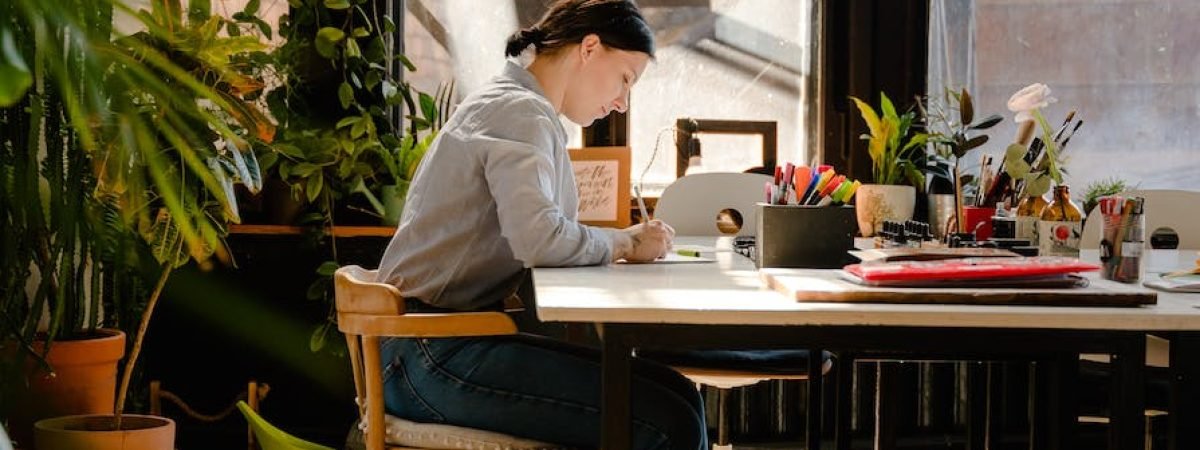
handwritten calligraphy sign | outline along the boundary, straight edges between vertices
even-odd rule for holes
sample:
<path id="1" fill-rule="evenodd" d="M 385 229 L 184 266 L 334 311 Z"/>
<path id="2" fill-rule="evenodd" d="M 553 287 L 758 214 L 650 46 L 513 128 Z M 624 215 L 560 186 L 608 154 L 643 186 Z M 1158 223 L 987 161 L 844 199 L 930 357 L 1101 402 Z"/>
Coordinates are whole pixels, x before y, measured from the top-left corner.
<path id="1" fill-rule="evenodd" d="M 590 225 L 616 227 L 625 227 L 630 225 L 630 190 L 629 181 L 630 149 L 626 147 L 591 147 L 569 150 L 575 176 L 579 200 L 579 221 Z"/>

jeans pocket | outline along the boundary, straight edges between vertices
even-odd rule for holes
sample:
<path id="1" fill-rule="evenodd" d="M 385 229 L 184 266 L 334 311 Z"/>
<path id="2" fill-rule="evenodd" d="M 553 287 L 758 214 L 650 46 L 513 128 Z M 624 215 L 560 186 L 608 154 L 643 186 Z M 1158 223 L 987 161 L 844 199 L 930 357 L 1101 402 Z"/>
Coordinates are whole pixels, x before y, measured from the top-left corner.
<path id="1" fill-rule="evenodd" d="M 395 346 L 386 352 L 391 355 L 384 369 L 383 377 L 385 402 L 388 411 L 398 416 L 414 421 L 428 423 L 445 423 L 445 417 L 421 393 L 421 380 L 429 380 L 425 373 L 412 373 L 413 370 L 422 371 L 424 364 L 420 360 L 426 358 L 423 352 L 419 350 L 415 338 L 388 343 Z M 406 359 L 410 359 L 406 364 Z"/>

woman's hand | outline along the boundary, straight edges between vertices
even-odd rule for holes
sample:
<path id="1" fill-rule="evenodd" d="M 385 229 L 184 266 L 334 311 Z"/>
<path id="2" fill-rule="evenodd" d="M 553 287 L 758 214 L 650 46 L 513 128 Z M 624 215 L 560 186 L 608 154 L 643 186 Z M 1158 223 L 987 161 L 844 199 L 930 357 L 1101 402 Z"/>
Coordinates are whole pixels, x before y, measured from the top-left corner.
<path id="1" fill-rule="evenodd" d="M 635 225 L 625 229 L 619 230 L 614 241 L 613 261 L 624 259 L 629 262 L 649 262 L 662 257 L 670 250 L 675 233 L 674 229 L 664 222 L 657 220 L 652 220 L 647 223 Z"/>

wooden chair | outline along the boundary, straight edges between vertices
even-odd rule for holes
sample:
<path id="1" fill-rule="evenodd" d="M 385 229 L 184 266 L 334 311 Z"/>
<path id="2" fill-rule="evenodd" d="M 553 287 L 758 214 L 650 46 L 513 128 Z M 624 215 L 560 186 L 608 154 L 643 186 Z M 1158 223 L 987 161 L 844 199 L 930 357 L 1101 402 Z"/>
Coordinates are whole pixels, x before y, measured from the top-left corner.
<path id="1" fill-rule="evenodd" d="M 550 448 L 562 447 L 492 432 L 440 424 L 423 424 L 389 416 L 385 418 L 382 376 L 383 364 L 381 360 L 379 344 L 381 337 L 436 338 L 507 335 L 517 333 L 517 327 L 508 315 L 501 312 L 409 313 L 405 311 L 404 300 L 396 287 L 389 284 L 375 282 L 377 273 L 357 266 L 344 266 L 335 272 L 335 288 L 339 330 L 346 336 L 361 420 L 365 423 L 365 446 L 367 450 L 408 447 L 429 448 L 490 448 L 513 449 Z"/>
<path id="2" fill-rule="evenodd" d="M 734 234 L 748 236 L 757 233 L 757 203 L 764 200 L 764 184 L 772 181 L 772 177 L 760 174 L 736 173 L 699 173 L 679 178 L 665 189 L 657 203 L 653 217 L 663 221 L 674 227 L 678 235 L 697 236 L 718 236 L 726 234 L 718 224 L 721 212 L 728 209 L 738 212 L 741 221 L 740 230 Z"/>
<path id="3" fill-rule="evenodd" d="M 1177 249 L 1200 249 L 1200 219 L 1197 215 L 1196 205 L 1200 205 L 1200 192 L 1179 190 L 1135 190 L 1121 195 L 1130 196 L 1140 196 L 1144 198 L 1145 228 L 1146 238 L 1149 243 L 1153 231 L 1160 228 L 1170 228 L 1178 234 Z M 1084 249 L 1099 248 L 1101 221 L 1089 219 L 1085 224 L 1079 245 Z"/>

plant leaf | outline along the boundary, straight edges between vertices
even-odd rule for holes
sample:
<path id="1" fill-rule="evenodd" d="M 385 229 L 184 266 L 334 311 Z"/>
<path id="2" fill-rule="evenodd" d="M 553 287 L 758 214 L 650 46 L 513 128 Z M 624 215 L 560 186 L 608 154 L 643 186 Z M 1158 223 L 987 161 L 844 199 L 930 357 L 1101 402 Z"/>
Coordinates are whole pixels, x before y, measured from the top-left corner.
<path id="1" fill-rule="evenodd" d="M 351 4 L 348 0 L 324 0 L 323 3 L 325 7 L 329 9 L 340 10 L 346 9 L 350 8 Z"/>
<path id="2" fill-rule="evenodd" d="M 969 127 L 968 130 L 981 130 L 988 129 L 998 124 L 1003 120 L 1002 116 L 994 114 Z"/>
<path id="3" fill-rule="evenodd" d="M 432 124 L 437 122 L 438 110 L 437 112 L 436 102 L 433 97 L 426 93 L 422 92 L 419 95 L 419 101 L 421 110 L 424 117 L 428 123 Z"/>
<path id="4" fill-rule="evenodd" d="M 354 100 L 354 95 L 353 88 L 346 82 L 342 82 L 338 89 L 338 98 L 343 109 L 349 109 Z"/>
<path id="5" fill-rule="evenodd" d="M 11 106 L 21 99 L 32 84 L 32 76 L 16 45 L 10 30 L 4 29 L 0 34 L 0 107 Z"/>
<path id="6" fill-rule="evenodd" d="M 324 323 L 314 329 L 310 337 L 309 348 L 311 352 L 315 353 L 323 349 L 326 343 L 326 336 L 329 325 L 328 323 Z"/>
<path id="7" fill-rule="evenodd" d="M 336 271 L 339 267 L 338 263 L 334 261 L 325 261 L 317 268 L 316 273 L 319 275 L 327 277 L 333 276 Z"/>
<path id="8" fill-rule="evenodd" d="M 982 145 L 988 141 L 989 136 L 985 135 L 980 135 L 969 139 L 964 145 L 962 150 L 964 154 L 968 151 L 972 149 L 976 148 Z"/>
<path id="9" fill-rule="evenodd" d="M 346 58 L 362 58 L 362 53 L 355 39 L 351 38 L 346 40 Z"/>
<path id="10" fill-rule="evenodd" d="M 345 33 L 340 29 L 332 27 L 322 27 L 317 33 L 314 43 L 318 53 L 323 57 L 331 59 L 336 56 L 336 50 L 335 45 L 345 37 Z"/>
<path id="11" fill-rule="evenodd" d="M 972 123 L 974 116 L 973 102 L 970 95 L 967 90 L 963 87 L 960 97 L 960 124 L 968 124 Z"/>
<path id="12" fill-rule="evenodd" d="M 311 203 L 315 202 L 323 187 L 323 176 L 319 171 L 313 175 L 309 177 L 306 186 L 306 193 L 308 201 Z"/>

